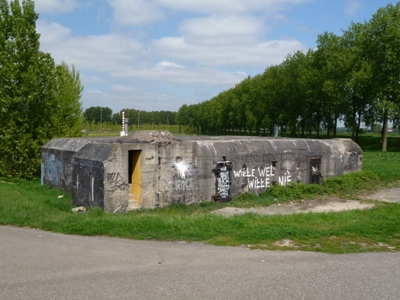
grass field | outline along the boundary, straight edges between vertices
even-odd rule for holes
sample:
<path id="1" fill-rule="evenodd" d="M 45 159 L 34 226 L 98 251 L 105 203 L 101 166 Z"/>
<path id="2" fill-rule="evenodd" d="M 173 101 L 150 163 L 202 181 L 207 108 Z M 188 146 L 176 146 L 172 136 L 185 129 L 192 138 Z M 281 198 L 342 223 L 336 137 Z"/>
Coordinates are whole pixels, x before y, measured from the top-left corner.
<path id="1" fill-rule="evenodd" d="M 325 213 L 311 213 L 291 215 L 262 216 L 249 213 L 229 218 L 212 214 L 211 211 L 227 206 L 240 206 L 245 207 L 270 205 L 307 197 L 317 197 L 328 194 L 337 194 L 355 198 L 360 190 L 389 186 L 400 180 L 400 148 L 398 136 L 390 140 L 390 151 L 383 153 L 378 151 L 379 137 L 367 136 L 359 142 L 365 151 L 363 157 L 363 171 L 346 175 L 345 179 L 340 177 L 327 180 L 323 186 L 311 185 L 295 185 L 285 189 L 272 189 L 258 197 L 254 195 L 244 195 L 224 205 L 212 202 L 199 205 L 173 205 L 169 207 L 151 210 L 143 210 L 125 214 L 109 214 L 97 209 L 80 214 L 71 213 L 70 195 L 42 186 L 39 181 L 11 180 L 3 179 L 0 183 L 0 224 L 36 228 L 67 234 L 90 235 L 99 235 L 138 239 L 199 241 L 216 245 L 244 245 L 254 248 L 273 250 L 277 249 L 317 251 L 329 253 L 348 253 L 374 251 L 400 251 L 400 204 L 379 203 L 372 209 Z M 287 239 L 291 241 L 291 246 L 282 246 Z"/>

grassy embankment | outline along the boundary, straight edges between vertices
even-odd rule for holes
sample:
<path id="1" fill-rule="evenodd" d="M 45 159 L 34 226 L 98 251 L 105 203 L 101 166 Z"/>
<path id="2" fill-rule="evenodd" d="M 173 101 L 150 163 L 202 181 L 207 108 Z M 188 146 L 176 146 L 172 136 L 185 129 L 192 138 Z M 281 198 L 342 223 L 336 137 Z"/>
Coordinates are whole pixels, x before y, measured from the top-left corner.
<path id="1" fill-rule="evenodd" d="M 174 205 L 166 208 L 140 211 L 118 215 L 105 213 L 95 209 L 83 214 L 75 214 L 71 212 L 70 196 L 59 191 L 41 186 L 39 181 L 26 181 L 22 180 L 11 182 L 4 178 L 0 183 L 0 225 L 12 225 L 43 229 L 68 234 L 91 235 L 100 235 L 139 239 L 199 241 L 217 245 L 249 245 L 253 248 L 319 251 L 329 253 L 345 253 L 375 251 L 400 251 L 400 204 L 378 203 L 374 209 L 324 213 L 310 213 L 291 215 L 260 216 L 253 214 L 248 214 L 227 218 L 209 213 L 216 209 L 227 206 L 249 207 L 264 206 L 305 198 L 317 197 L 328 194 L 357 200 L 357 193 L 361 190 L 372 191 L 378 187 L 391 186 L 400 180 L 400 137 L 390 137 L 388 152 L 382 154 L 379 150 L 379 136 L 361 136 L 360 144 L 364 150 L 363 171 L 336 178 L 327 179 L 323 186 L 311 185 L 294 185 L 286 189 L 278 188 L 272 189 L 258 197 L 251 195 L 243 195 L 226 204 L 206 203 L 199 205 Z M 290 239 L 293 246 L 283 247 L 279 241 Z"/>

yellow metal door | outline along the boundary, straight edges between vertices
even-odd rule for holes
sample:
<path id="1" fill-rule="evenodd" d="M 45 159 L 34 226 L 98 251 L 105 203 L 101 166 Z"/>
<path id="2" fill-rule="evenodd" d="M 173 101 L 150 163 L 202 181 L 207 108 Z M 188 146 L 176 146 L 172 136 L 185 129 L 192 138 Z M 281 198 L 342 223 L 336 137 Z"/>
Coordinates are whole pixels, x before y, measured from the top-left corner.
<path id="1" fill-rule="evenodd" d="M 141 156 L 141 151 L 139 150 L 133 150 L 135 151 L 130 151 L 130 162 L 132 170 L 131 179 L 132 185 L 131 192 L 134 196 L 134 198 L 137 202 L 140 206 L 141 205 L 142 199 L 142 183 Z"/>

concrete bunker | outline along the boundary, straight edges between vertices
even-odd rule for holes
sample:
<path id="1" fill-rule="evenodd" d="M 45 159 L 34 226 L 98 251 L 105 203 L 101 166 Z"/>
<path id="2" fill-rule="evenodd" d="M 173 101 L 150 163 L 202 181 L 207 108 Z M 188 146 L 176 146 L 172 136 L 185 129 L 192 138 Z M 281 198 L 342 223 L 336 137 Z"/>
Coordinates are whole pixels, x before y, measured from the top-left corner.
<path id="1" fill-rule="evenodd" d="M 128 136 L 103 138 L 57 138 L 50 141 L 42 147 L 42 183 L 61 189 L 71 194 L 73 204 L 77 206 L 99 207 L 109 212 L 129 211 L 138 208 L 150 208 L 161 207 L 174 203 L 197 203 L 214 200 L 223 202 L 244 192 L 249 192 L 257 194 L 275 184 L 286 185 L 293 182 L 306 183 L 321 183 L 324 178 L 361 170 L 362 166 L 362 149 L 350 139 L 331 139 L 327 140 L 230 136 L 207 137 L 187 136 L 178 138 L 166 131 L 138 131 Z"/>

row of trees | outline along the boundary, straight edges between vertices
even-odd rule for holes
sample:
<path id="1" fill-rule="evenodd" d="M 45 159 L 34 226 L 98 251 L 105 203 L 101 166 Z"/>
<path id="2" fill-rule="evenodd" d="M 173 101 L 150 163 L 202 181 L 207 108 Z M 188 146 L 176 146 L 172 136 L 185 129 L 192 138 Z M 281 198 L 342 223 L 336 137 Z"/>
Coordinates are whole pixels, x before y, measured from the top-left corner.
<path id="1" fill-rule="evenodd" d="M 268 67 L 262 74 L 247 78 L 233 88 L 223 92 L 208 101 L 193 105 L 184 105 L 178 110 L 177 123 L 183 125 L 200 126 L 203 133 L 214 134 L 239 131 L 253 132 L 258 135 L 268 130 L 271 135 L 276 125 L 293 135 L 300 132 L 301 136 L 310 135 L 313 130 L 318 136 L 322 127 L 326 131 L 328 136 L 336 136 L 337 120 L 342 120 L 347 128 L 352 128 L 352 139 L 356 141 L 361 124 L 371 126 L 382 121 L 382 133 L 383 151 L 386 151 L 387 129 L 389 120 L 395 123 L 399 121 L 400 91 L 400 2 L 395 5 L 391 4 L 378 10 L 369 21 L 362 23 L 353 23 L 340 36 L 326 32 L 318 36 L 316 49 L 309 49 L 306 53 L 299 51 L 287 57 L 281 64 Z"/>
<path id="2" fill-rule="evenodd" d="M 129 119 L 129 125 L 138 124 L 167 125 L 175 125 L 175 119 L 178 112 L 166 111 L 151 111 L 151 112 L 139 110 L 131 109 L 123 109 L 125 117 Z M 122 112 L 120 112 L 113 114 L 112 110 L 107 107 L 90 107 L 84 111 L 84 118 L 86 122 L 93 122 L 96 124 L 104 123 L 121 124 L 122 120 Z"/>
<path id="3" fill-rule="evenodd" d="M 41 146 L 53 137 L 62 136 L 75 136 L 81 134 L 83 118 L 80 100 L 82 88 L 78 72 L 64 63 L 57 65 L 49 53 L 40 51 L 39 36 L 36 32 L 36 22 L 38 17 L 34 8 L 34 1 L 23 0 L 21 5 L 19 1 L 0 0 L 0 109 L 1 113 L 0 124 L 0 176 L 23 176 L 29 178 L 37 177 L 40 173 L 40 152 Z"/>
<path id="4" fill-rule="evenodd" d="M 221 93 L 208 101 L 193 105 L 183 105 L 177 113 L 168 111 L 148 112 L 131 109 L 125 109 L 125 116 L 130 119 L 130 124 L 176 124 L 202 128 L 202 133 L 215 134 L 240 130 L 259 134 L 273 131 L 275 126 L 288 130 L 293 135 L 299 132 L 304 136 L 316 130 L 318 135 L 321 127 L 327 131 L 328 136 L 335 135 L 338 120 L 343 120 L 352 130 L 355 141 L 361 124 L 371 125 L 382 122 L 383 151 L 386 150 L 387 121 L 399 122 L 400 91 L 400 2 L 378 10 L 368 22 L 353 24 L 340 36 L 330 33 L 324 33 L 318 36 L 317 48 L 304 53 L 299 51 L 287 57 L 281 64 L 269 67 L 262 74 L 247 78 L 233 88 Z M 109 108 L 91 108 L 83 114 L 80 99 L 83 88 L 77 70 L 64 63 L 57 65 L 49 53 L 40 51 L 39 36 L 36 32 L 37 14 L 32 0 L 8 0 L 0 0 L 0 176 L 21 176 L 32 178 L 39 175 L 41 146 L 54 137 L 80 136 L 84 117 L 91 122 L 121 122 L 121 113 L 113 114 Z"/>

